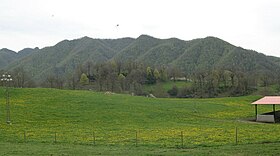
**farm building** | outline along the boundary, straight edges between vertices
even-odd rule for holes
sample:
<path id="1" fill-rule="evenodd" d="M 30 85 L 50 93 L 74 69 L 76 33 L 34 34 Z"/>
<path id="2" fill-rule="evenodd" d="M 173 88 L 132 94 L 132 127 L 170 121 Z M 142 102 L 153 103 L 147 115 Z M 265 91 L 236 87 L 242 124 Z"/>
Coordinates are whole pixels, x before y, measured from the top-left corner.
<path id="1" fill-rule="evenodd" d="M 256 121 L 259 122 L 268 122 L 272 123 L 279 122 L 280 120 L 280 111 L 276 111 L 275 109 L 275 105 L 280 105 L 280 96 L 266 96 L 252 103 L 254 106 L 255 104 Z M 260 105 L 271 105 L 272 107 L 272 111 L 270 112 L 265 113 L 261 114 L 258 114 L 258 106 L 262 106 Z"/>

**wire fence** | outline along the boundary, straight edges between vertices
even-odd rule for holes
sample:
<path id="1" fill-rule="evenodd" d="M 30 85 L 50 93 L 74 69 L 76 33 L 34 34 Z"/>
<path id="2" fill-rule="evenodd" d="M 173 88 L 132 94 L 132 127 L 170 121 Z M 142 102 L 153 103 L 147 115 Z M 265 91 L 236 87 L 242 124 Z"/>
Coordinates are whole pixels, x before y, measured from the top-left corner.
<path id="1" fill-rule="evenodd" d="M 159 130 L 141 130 L 117 132 L 113 131 L 107 131 L 85 130 L 73 131 L 69 130 L 61 131 L 53 131 L 51 130 L 42 132 L 38 131 L 27 131 L 29 130 L 22 131 L 18 131 L 11 133 L 6 133 L 6 135 L 0 135 L 3 141 L 10 142 L 18 142 L 22 143 L 31 142 L 50 143 L 57 144 L 62 143 L 69 144 L 96 145 L 94 146 L 103 145 L 109 145 L 140 146 L 159 146 L 168 147 L 185 148 L 199 146 L 210 146 L 232 144 L 230 145 L 239 144 L 267 143 L 280 141 L 280 135 L 276 132 L 270 131 L 263 129 L 256 130 L 248 129 L 244 129 L 236 127 L 231 129 L 217 128 L 214 130 L 204 129 L 202 128 L 195 131 L 189 131 L 167 130 L 163 131 Z"/>

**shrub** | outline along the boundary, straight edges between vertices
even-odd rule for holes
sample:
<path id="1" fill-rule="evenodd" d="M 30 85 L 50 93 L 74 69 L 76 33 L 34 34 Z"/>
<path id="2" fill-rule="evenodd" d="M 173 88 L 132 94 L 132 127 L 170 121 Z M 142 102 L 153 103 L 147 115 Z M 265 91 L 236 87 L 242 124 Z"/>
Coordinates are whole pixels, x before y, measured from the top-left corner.
<path id="1" fill-rule="evenodd" d="M 174 85 L 171 89 L 166 92 L 171 96 L 177 96 L 178 92 L 178 89 L 176 85 Z"/>

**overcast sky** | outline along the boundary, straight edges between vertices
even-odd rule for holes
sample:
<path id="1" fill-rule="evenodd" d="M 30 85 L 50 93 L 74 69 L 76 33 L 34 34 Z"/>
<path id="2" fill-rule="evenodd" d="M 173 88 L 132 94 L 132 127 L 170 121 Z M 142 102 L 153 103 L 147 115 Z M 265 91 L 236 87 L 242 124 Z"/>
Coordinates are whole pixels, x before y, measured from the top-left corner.
<path id="1" fill-rule="evenodd" d="M 106 38 L 137 37 L 143 34 L 151 35 L 157 38 L 168 38 L 175 37 L 184 40 L 188 40 L 210 36 L 214 36 L 246 49 L 252 49 L 266 54 L 280 57 L 280 1 L 274 0 L 0 0 L 0 48 L 7 48 L 13 50 L 18 51 L 26 47 L 37 47 L 42 48 L 47 46 L 51 46 L 64 39 L 73 39 L 88 36 L 94 38 Z"/>

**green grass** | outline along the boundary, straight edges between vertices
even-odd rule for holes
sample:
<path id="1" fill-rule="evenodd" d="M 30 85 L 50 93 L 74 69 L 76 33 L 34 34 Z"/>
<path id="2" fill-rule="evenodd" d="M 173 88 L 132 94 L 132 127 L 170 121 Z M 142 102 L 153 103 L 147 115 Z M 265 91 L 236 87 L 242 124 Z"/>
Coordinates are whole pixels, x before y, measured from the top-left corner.
<path id="1" fill-rule="evenodd" d="M 279 150 L 280 143 L 258 144 L 234 145 L 229 145 L 209 147 L 183 148 L 185 149 L 168 148 L 150 147 L 139 146 L 141 147 L 125 146 L 101 146 L 81 145 L 61 144 L 31 143 L 6 143 L 0 142 L 1 155 L 17 156 L 36 155 L 81 155 L 85 156 L 90 155 L 129 155 L 133 156 L 138 155 L 171 155 L 169 156 L 178 155 L 202 155 L 209 156 L 207 155 L 222 156 L 228 155 L 249 156 L 264 156 L 279 155 L 280 153 L 280 148 Z"/>
<path id="2" fill-rule="evenodd" d="M 134 147 L 136 142 L 136 130 L 139 149 L 148 150 L 146 154 L 151 150 L 160 151 L 165 149 L 171 152 L 175 151 L 179 152 L 177 148 L 181 147 L 181 130 L 183 133 L 183 138 L 184 148 L 193 149 L 201 149 L 203 153 L 204 147 L 214 147 L 219 149 L 235 147 L 235 127 L 238 127 L 238 144 L 249 147 L 248 151 L 256 149 L 258 144 L 266 143 L 277 143 L 280 141 L 279 124 L 267 124 L 250 122 L 245 119 L 254 117 L 254 108 L 250 103 L 261 96 L 253 96 L 222 98 L 200 99 L 166 99 L 168 98 L 158 99 L 117 94 L 109 95 L 88 91 L 76 91 L 49 89 L 38 89 L 11 89 L 11 113 L 12 125 L 5 124 L 5 102 L 3 96 L 4 90 L 0 88 L 0 141 L 3 145 L 1 149 L 9 144 L 17 146 L 19 151 L 24 149 L 27 143 L 32 148 L 41 148 L 46 145 L 46 151 L 49 147 L 58 153 L 61 151 L 54 149 L 60 146 L 73 150 L 81 148 L 90 149 L 94 139 L 93 132 L 95 133 L 95 141 L 97 150 L 108 149 L 112 146 L 118 150 L 123 150 Z M 272 111 L 271 107 L 264 106 L 259 108 L 259 112 Z M 53 145 L 56 133 L 57 145 Z M 24 143 L 24 131 L 26 135 L 26 143 Z M 265 148 L 263 151 L 267 151 L 266 146 L 259 146 Z M 212 150 L 212 148 L 208 148 L 204 151 Z M 257 144 L 256 146 L 250 146 L 250 144 Z M 137 148 L 131 152 L 137 152 Z"/>

